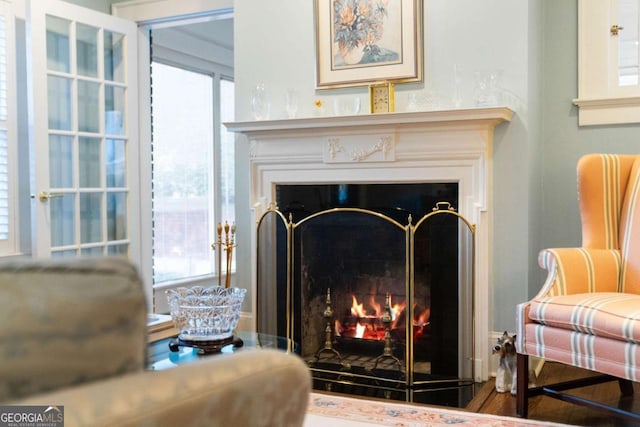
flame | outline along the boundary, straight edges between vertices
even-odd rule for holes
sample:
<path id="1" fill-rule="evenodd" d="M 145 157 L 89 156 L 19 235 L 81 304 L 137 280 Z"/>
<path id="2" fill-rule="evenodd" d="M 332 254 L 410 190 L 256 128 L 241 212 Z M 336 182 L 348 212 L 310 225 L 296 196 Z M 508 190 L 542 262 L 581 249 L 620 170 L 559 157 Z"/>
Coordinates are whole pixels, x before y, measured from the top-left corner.
<path id="1" fill-rule="evenodd" d="M 418 318 L 414 321 L 414 325 L 419 326 L 424 326 L 429 324 L 430 316 L 430 308 L 428 307 L 420 313 L 417 317 Z"/>
<path id="2" fill-rule="evenodd" d="M 359 321 L 356 326 L 356 332 L 355 337 L 358 338 L 363 338 L 365 333 L 366 327 L 365 325 L 361 325 Z"/>
<path id="3" fill-rule="evenodd" d="M 362 317 L 366 317 L 366 313 L 364 309 L 363 304 L 358 304 L 358 302 L 355 296 L 352 296 L 353 301 L 352 305 L 351 310 L 352 315 L 362 318 Z"/>
<path id="4" fill-rule="evenodd" d="M 398 304 L 394 304 L 391 308 L 391 312 L 392 320 L 395 321 L 401 313 L 405 310 L 406 306 L 406 302 L 404 300 L 402 303 Z"/>
<path id="5" fill-rule="evenodd" d="M 375 310 L 375 317 L 380 317 L 382 314 L 382 309 L 381 305 L 376 302 L 375 299 L 375 295 L 370 295 L 370 301 L 369 303 L 371 307 Z"/>
<path id="6" fill-rule="evenodd" d="M 350 311 L 352 316 L 356 318 L 352 320 L 357 324 L 350 323 L 343 326 L 336 318 L 335 325 L 335 334 L 338 336 L 345 336 L 363 339 L 384 340 L 384 326 L 382 322 L 382 318 L 385 308 L 375 300 L 376 295 L 369 294 L 368 309 L 364 308 L 364 303 L 359 303 L 355 295 L 351 295 L 352 299 L 352 305 Z M 404 313 L 406 309 L 406 301 L 393 304 L 390 295 L 388 295 L 392 322 L 391 321 L 390 329 L 405 328 L 403 324 L 397 322 L 404 323 L 405 319 Z M 418 313 L 414 311 L 413 327 L 420 330 L 413 329 L 415 334 L 422 334 L 422 328 L 430 324 L 430 306 Z"/>

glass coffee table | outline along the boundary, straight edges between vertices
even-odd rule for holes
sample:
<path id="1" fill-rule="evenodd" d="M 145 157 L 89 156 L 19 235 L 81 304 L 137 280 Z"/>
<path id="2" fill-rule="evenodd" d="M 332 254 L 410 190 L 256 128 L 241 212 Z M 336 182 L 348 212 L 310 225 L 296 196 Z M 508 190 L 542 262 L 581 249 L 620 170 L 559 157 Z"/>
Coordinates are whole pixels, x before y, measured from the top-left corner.
<path id="1" fill-rule="evenodd" d="M 211 357 L 238 352 L 248 348 L 268 348 L 281 350 L 290 353 L 294 353 L 298 350 L 295 342 L 287 338 L 262 333 L 250 332 L 237 332 L 236 337 L 242 339 L 242 346 L 237 346 L 233 342 L 221 348 L 219 352 L 208 354 L 202 354 L 197 348 L 182 346 L 179 347 L 178 351 L 171 351 L 170 344 L 175 338 L 167 338 L 149 344 L 148 347 L 147 365 L 149 370 L 160 370 L 172 368 L 176 366 L 194 361 L 204 357 Z"/>

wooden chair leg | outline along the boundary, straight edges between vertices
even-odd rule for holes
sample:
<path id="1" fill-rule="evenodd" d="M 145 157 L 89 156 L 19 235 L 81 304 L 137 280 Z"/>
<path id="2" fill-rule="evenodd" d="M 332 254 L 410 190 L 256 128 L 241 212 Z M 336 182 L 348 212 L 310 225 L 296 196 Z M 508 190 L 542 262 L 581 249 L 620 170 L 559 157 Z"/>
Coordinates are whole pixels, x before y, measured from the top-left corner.
<path id="1" fill-rule="evenodd" d="M 526 418 L 528 417 L 528 405 L 529 361 L 529 357 L 526 355 L 518 353 L 517 356 L 517 367 L 516 412 L 519 417 Z"/>
<path id="2" fill-rule="evenodd" d="M 619 379 L 618 381 L 620 390 L 623 397 L 624 396 L 630 396 L 634 394 L 634 391 L 633 384 L 631 381 L 623 379 Z"/>

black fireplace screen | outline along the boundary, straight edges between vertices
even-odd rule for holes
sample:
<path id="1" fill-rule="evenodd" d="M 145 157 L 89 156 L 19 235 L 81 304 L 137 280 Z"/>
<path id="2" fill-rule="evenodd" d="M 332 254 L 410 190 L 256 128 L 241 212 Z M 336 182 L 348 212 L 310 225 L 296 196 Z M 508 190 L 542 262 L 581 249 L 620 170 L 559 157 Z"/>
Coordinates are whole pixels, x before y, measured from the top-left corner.
<path id="1" fill-rule="evenodd" d="M 432 211 L 414 206 L 361 207 L 343 206 L 320 209 L 301 203 L 288 203 L 281 212 L 274 204 L 258 221 L 257 327 L 259 331 L 292 338 L 298 345 L 300 355 L 311 367 L 316 388 L 412 401 L 421 401 L 460 406 L 460 390 L 473 385 L 473 279 L 474 227 L 453 209 L 451 201 L 433 202 Z M 439 389 L 439 399 L 423 399 Z M 450 398 L 441 390 L 452 390 Z M 378 202 L 385 197 L 375 197 Z"/>

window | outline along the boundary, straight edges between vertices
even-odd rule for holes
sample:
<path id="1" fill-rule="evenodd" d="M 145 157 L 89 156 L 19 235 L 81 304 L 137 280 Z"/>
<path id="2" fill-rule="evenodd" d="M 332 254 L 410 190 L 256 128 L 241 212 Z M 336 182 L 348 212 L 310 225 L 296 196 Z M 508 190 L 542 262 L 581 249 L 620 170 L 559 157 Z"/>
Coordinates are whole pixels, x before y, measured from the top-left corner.
<path id="1" fill-rule="evenodd" d="M 233 119 L 233 101 L 234 85 L 231 80 L 218 78 L 214 75 L 152 60 L 152 105 L 153 141 L 152 146 L 153 166 L 153 281 L 155 285 L 196 280 L 217 275 L 217 254 L 211 249 L 211 244 L 216 241 L 216 229 L 219 222 L 227 221 L 231 224 L 234 219 L 234 202 L 233 135 L 228 133 L 221 122 Z"/>
<path id="2" fill-rule="evenodd" d="M 0 0 L 0 255 L 12 255 L 17 252 L 17 240 L 18 226 L 16 213 L 17 205 L 17 172 L 15 168 L 17 161 L 17 154 L 16 117 L 12 113 L 16 111 L 15 100 L 15 58 L 13 33 L 13 16 L 10 9 L 10 5 Z"/>
<path id="3" fill-rule="evenodd" d="M 579 125 L 593 125 L 640 122 L 640 88 L 638 76 L 640 68 L 638 25 L 640 15 L 639 0 L 609 0 L 603 1 L 579 0 L 578 6 L 579 44 L 579 91 L 574 103 L 579 106 Z"/>
<path id="4" fill-rule="evenodd" d="M 635 86 L 639 85 L 640 58 L 639 54 L 640 48 L 638 28 L 638 22 L 640 17 L 639 4 L 639 0 L 618 0 L 617 21 L 618 28 L 612 31 L 618 32 L 618 84 L 621 86 Z"/>

